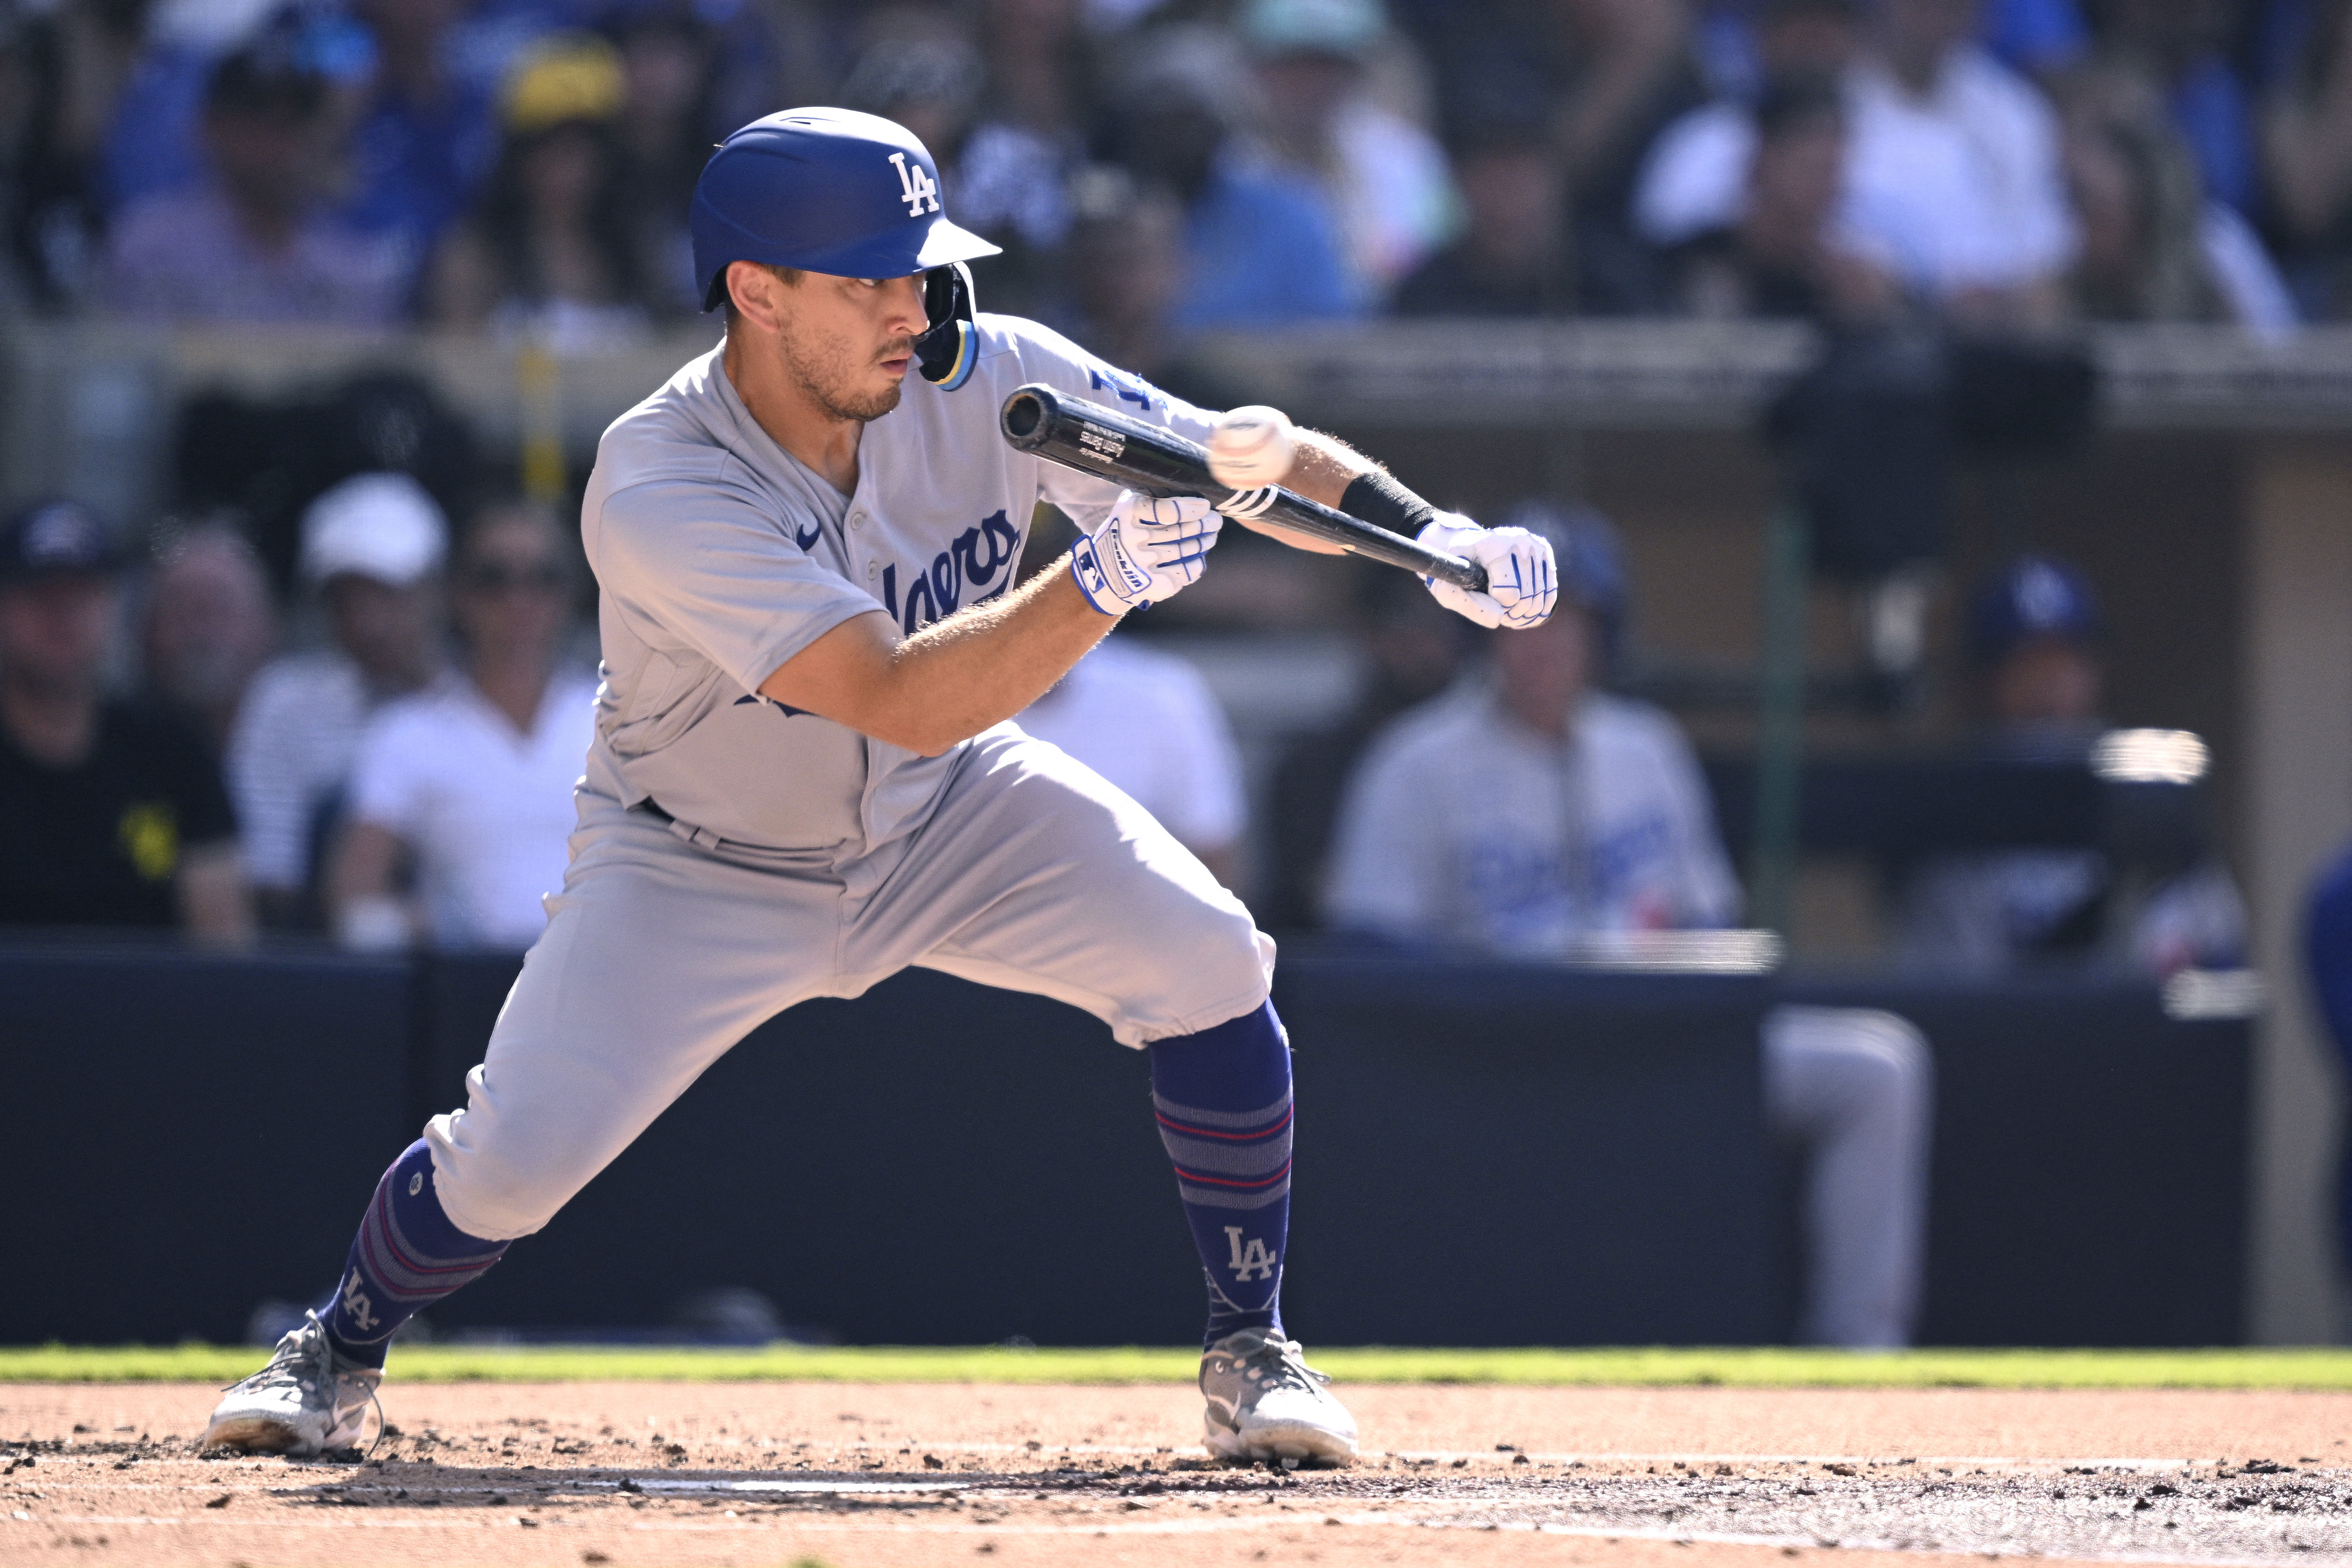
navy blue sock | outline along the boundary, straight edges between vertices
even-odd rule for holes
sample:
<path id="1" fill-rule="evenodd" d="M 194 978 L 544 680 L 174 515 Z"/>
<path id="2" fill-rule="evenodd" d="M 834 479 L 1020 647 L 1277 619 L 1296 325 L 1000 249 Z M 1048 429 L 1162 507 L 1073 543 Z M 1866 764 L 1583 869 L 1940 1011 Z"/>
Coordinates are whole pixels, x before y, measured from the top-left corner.
<path id="1" fill-rule="evenodd" d="M 430 1146 L 421 1139 L 405 1150 L 383 1176 L 354 1239 L 337 1290 L 319 1310 L 330 1339 L 341 1352 L 369 1366 L 382 1367 L 392 1334 L 418 1311 L 478 1277 L 502 1257 L 509 1243 L 480 1239 L 459 1231 L 448 1219 L 436 1194 Z"/>
<path id="2" fill-rule="evenodd" d="M 1289 1049 L 1270 1002 L 1254 1012 L 1196 1034 L 1160 1041 L 1149 1047 L 1155 1108 L 1162 1141 L 1176 1169 L 1181 1196 L 1206 1275 L 1210 1311 L 1203 1347 L 1243 1327 L 1281 1331 L 1279 1295 L 1286 1241 L 1292 1157 L 1292 1079 Z"/>

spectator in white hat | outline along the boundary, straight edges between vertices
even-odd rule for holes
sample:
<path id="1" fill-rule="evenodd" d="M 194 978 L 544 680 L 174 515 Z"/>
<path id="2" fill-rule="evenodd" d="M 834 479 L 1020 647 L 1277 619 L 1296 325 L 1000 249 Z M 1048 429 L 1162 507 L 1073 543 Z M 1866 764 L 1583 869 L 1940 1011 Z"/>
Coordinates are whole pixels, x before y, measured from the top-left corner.
<path id="1" fill-rule="evenodd" d="M 563 529 L 547 509 L 520 503 L 488 510 L 468 527 L 452 575 L 455 618 L 464 650 L 465 675 L 385 705 L 363 730 L 350 791 L 349 826 L 334 856 L 329 888 L 335 932 L 347 946 L 529 947 L 545 925 L 542 898 L 562 887 L 575 816 L 572 794 L 593 734 L 596 680 L 588 669 L 564 667 L 561 656 L 574 583 Z M 402 897 L 402 867 L 414 868 L 415 898 Z"/>
<path id="2" fill-rule="evenodd" d="M 1391 33 L 1382 0 L 1250 0 L 1238 14 L 1237 29 L 1255 56 L 1265 113 L 1265 134 L 1276 152 L 1321 184 L 1339 222 L 1349 263 L 1367 298 L 1380 299 L 1449 237 L 1454 224 L 1454 202 L 1444 153 L 1430 132 L 1381 101 L 1371 88 L 1374 63 L 1382 51 L 1403 47 Z"/>
<path id="3" fill-rule="evenodd" d="M 373 473 L 349 479 L 317 498 L 304 516 L 299 571 L 325 605 L 332 646 L 276 659 L 255 679 L 230 741 L 227 772 L 244 836 L 246 869 L 271 924 L 299 927 L 318 924 L 316 885 L 320 849 L 338 816 L 362 726 L 379 706 L 446 678 L 440 576 L 447 548 L 447 526 L 440 508 L 414 479 L 396 473 Z"/>

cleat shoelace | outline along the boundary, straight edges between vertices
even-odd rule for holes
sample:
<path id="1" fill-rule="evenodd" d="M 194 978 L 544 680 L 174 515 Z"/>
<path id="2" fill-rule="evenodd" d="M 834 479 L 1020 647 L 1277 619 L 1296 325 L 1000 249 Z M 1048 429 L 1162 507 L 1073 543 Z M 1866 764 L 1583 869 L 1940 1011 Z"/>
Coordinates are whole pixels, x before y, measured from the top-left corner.
<path id="1" fill-rule="evenodd" d="M 1303 1346 L 1297 1341 L 1269 1337 L 1259 1350 L 1239 1359 L 1238 1366 L 1247 1379 L 1259 1386 L 1263 1394 L 1287 1388 L 1297 1388 L 1313 1394 L 1333 1380 L 1328 1375 L 1307 1365 L 1303 1359 Z"/>

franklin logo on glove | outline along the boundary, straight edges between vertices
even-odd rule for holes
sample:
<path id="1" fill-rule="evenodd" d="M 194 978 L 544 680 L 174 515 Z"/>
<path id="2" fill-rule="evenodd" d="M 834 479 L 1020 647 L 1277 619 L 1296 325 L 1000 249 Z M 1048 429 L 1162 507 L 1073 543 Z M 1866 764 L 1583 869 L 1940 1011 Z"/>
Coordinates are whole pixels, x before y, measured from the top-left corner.
<path id="1" fill-rule="evenodd" d="M 1155 499 L 1125 489 L 1100 529 L 1080 540 L 1072 552 L 1072 576 L 1094 609 L 1114 617 L 1165 600 L 1199 577 L 1208 551 L 1215 544 L 1223 519 L 1202 499 L 1195 497 Z"/>

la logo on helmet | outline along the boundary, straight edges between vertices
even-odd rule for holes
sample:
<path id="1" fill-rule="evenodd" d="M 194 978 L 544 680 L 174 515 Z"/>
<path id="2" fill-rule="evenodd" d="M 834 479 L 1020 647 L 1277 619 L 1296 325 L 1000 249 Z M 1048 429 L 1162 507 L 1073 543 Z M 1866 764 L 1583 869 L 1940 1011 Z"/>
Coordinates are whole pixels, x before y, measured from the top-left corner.
<path id="1" fill-rule="evenodd" d="M 928 201 L 928 210 L 935 213 L 940 210 L 936 184 L 919 165 L 909 166 L 903 153 L 892 153 L 888 159 L 897 168 L 902 189 L 902 199 L 908 203 L 910 216 L 920 216 L 925 211 Z"/>

